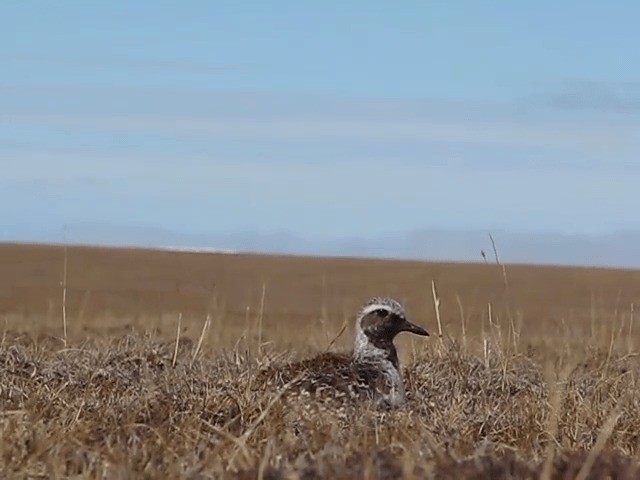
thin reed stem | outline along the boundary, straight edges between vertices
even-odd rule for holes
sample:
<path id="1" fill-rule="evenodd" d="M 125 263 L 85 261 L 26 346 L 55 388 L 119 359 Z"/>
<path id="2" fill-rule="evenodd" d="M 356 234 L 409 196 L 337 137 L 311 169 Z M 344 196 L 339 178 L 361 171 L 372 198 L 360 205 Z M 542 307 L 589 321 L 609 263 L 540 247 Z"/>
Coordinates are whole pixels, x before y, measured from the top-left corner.
<path id="1" fill-rule="evenodd" d="M 62 312 L 63 334 L 63 339 L 64 345 L 66 348 L 68 339 L 67 328 L 67 292 L 68 258 L 68 252 L 67 246 L 65 240 L 64 251 L 63 271 L 62 286 Z"/>
<path id="2" fill-rule="evenodd" d="M 172 359 L 172 367 L 175 367 L 176 364 L 179 345 L 181 332 L 182 318 L 182 312 L 180 312 L 178 316 L 178 323 L 177 328 L 175 345 L 173 358 Z"/>

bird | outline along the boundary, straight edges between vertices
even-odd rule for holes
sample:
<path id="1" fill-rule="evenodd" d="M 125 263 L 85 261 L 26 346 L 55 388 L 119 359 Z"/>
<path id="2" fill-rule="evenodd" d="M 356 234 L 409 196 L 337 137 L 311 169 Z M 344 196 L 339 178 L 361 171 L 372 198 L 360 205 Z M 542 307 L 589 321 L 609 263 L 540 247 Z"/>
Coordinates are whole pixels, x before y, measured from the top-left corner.
<path id="1" fill-rule="evenodd" d="M 427 330 L 409 320 L 401 303 L 390 297 L 374 296 L 362 305 L 356 317 L 354 345 L 351 354 L 326 352 L 316 356 L 288 364 L 278 368 L 271 367 L 261 372 L 261 379 L 281 387 L 287 386 L 290 390 L 310 396 L 343 400 L 369 400 L 377 407 L 398 408 L 407 403 L 407 396 L 401 373 L 398 355 L 394 340 L 399 333 L 407 332 L 421 336 L 431 336 Z"/>

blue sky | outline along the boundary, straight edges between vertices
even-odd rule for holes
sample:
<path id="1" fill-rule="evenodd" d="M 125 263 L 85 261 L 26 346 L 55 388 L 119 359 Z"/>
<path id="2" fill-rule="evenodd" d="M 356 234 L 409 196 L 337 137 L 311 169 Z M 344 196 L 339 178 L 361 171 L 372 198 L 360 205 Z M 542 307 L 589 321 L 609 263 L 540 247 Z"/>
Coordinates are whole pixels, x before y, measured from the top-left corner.
<path id="1" fill-rule="evenodd" d="M 363 237 L 422 229 L 476 229 L 589 234 L 640 229 L 640 61 L 639 4 L 635 2 L 544 1 L 416 2 L 245 2 L 40 2 L 4 1 L 0 7 L 0 169 L 0 239 L 37 240 L 67 224 L 83 222 L 163 228 L 188 233 L 287 232 L 312 238 Z"/>

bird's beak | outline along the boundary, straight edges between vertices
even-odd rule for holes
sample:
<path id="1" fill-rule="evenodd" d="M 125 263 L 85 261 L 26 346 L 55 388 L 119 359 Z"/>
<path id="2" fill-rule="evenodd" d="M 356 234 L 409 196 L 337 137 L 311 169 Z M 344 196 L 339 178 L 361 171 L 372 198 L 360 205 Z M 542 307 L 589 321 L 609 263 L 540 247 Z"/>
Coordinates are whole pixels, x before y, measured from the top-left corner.
<path id="1" fill-rule="evenodd" d="M 401 327 L 400 331 L 404 331 L 412 333 L 417 335 L 424 336 L 430 336 L 430 335 L 427 330 L 407 320 L 406 319 Z"/>

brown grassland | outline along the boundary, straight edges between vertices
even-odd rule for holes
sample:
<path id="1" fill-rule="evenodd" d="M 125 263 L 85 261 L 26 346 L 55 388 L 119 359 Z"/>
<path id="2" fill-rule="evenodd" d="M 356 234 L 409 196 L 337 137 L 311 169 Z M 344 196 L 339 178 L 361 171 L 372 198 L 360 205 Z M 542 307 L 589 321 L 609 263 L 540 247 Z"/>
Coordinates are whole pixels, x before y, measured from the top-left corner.
<path id="1" fill-rule="evenodd" d="M 146 250 L 0 244 L 0 433 L 0 478 L 201 478 L 242 479 L 319 478 L 482 478 L 623 479 L 640 478 L 640 389 L 638 352 L 640 325 L 634 324 L 633 304 L 640 302 L 640 271 L 509 265 L 495 263 L 463 264 L 166 252 Z M 410 401 L 403 409 L 385 412 L 354 403 L 337 410 L 321 402 L 287 400 L 286 391 L 267 387 L 255 379 L 261 369 L 326 351 L 348 351 L 351 346 L 355 312 L 372 295 L 390 295 L 404 303 L 411 318 L 432 332 L 429 338 L 401 334 L 396 341 Z M 436 310 L 432 282 L 439 302 Z"/>

